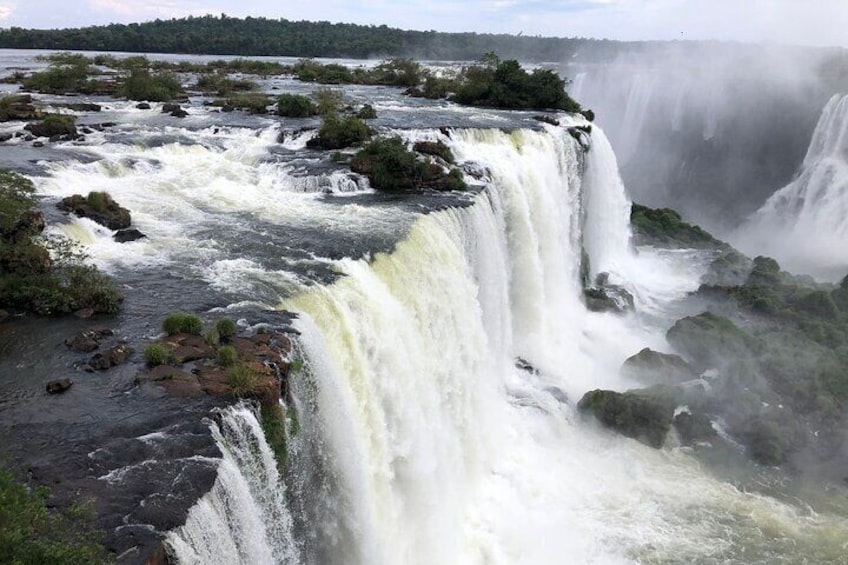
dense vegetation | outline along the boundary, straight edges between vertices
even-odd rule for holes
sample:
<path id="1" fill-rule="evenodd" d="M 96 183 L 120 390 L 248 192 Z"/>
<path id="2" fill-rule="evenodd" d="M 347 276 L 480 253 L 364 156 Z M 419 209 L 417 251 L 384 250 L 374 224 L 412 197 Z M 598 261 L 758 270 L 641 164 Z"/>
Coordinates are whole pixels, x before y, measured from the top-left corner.
<path id="1" fill-rule="evenodd" d="M 261 55 L 308 57 L 348 57 L 361 58 L 395 56 L 448 60 L 476 60 L 487 52 L 496 51 L 510 58 L 531 61 L 591 60 L 608 59 L 623 51 L 636 49 L 645 44 L 623 43 L 605 40 L 553 38 L 469 33 L 444 33 L 432 31 L 405 31 L 389 27 L 251 18 L 239 19 L 220 15 L 156 21 L 139 24 L 117 24 L 76 29 L 52 30 L 34 30 L 14 27 L 0 31 L 0 48 L 36 48 L 41 49 L 184 53 L 256 56 Z"/>
<path id="2" fill-rule="evenodd" d="M 699 226 L 692 225 L 683 221 L 679 213 L 667 208 L 653 209 L 634 203 L 631 209 L 631 224 L 637 239 L 637 243 L 646 242 L 665 246 L 698 248 L 707 247 L 714 247 L 722 244 Z"/>
<path id="3" fill-rule="evenodd" d="M 122 296 L 111 280 L 92 267 L 84 265 L 82 256 L 65 240 L 58 239 L 46 240 L 40 235 L 44 228 L 44 216 L 35 210 L 34 187 L 28 179 L 10 171 L 0 170 L 0 308 L 18 311 L 33 311 L 42 315 L 55 315 L 73 312 L 85 308 L 91 308 L 96 312 L 115 314 L 120 310 Z"/>
<path id="4" fill-rule="evenodd" d="M 396 191 L 425 188 L 433 188 L 443 190 L 462 190 L 466 188 L 461 172 L 455 168 L 446 169 L 428 158 L 422 159 L 414 152 L 409 150 L 403 140 L 399 136 L 381 139 L 376 139 L 368 144 L 355 155 L 351 163 L 352 170 L 368 177 L 372 187 L 379 190 Z"/>
<path id="5" fill-rule="evenodd" d="M 0 562 L 24 565 L 70 565 L 107 563 L 111 561 L 99 541 L 99 534 L 90 526 L 91 513 L 85 505 L 76 505 L 63 512 L 49 509 L 47 503 L 48 491 L 44 488 L 30 489 L 16 480 L 8 471 L 0 469 Z"/>

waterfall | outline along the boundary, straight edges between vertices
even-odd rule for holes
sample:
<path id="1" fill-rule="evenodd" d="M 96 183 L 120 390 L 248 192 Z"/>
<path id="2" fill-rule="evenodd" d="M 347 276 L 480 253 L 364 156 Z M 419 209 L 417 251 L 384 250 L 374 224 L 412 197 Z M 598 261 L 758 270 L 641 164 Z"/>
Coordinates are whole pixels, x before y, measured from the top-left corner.
<path id="1" fill-rule="evenodd" d="M 848 267 L 848 172 L 848 95 L 834 95 L 826 105 L 818 122 L 802 166 L 795 180 L 772 195 L 765 203 L 733 236 L 733 240 L 740 248 L 753 254 L 766 254 L 775 257 L 789 269 L 830 278 L 841 278 Z"/>
<path id="2" fill-rule="evenodd" d="M 248 563 L 257 565 L 290 564 L 299 563 L 299 552 L 291 534 L 291 518 L 285 504 L 285 491 L 280 479 L 274 454 L 265 440 L 261 427 L 252 409 L 243 404 L 220 411 L 220 422 L 211 426 L 212 432 L 223 455 L 214 487 L 189 512 L 185 525 L 167 534 L 166 543 L 176 563 L 183 565 L 231 565 L 237 563 Z"/>

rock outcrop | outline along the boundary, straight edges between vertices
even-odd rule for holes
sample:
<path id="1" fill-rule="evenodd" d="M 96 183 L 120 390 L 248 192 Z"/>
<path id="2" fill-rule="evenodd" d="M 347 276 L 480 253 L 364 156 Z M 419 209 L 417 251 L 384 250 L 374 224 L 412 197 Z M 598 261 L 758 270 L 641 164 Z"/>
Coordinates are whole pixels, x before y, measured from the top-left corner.
<path id="1" fill-rule="evenodd" d="M 80 217 L 86 217 L 112 230 L 121 230 L 129 228 L 131 224 L 131 215 L 128 209 L 121 207 L 108 193 L 91 193 L 101 195 L 97 200 L 77 194 L 63 199 L 58 205 L 59 210 L 75 214 Z"/>

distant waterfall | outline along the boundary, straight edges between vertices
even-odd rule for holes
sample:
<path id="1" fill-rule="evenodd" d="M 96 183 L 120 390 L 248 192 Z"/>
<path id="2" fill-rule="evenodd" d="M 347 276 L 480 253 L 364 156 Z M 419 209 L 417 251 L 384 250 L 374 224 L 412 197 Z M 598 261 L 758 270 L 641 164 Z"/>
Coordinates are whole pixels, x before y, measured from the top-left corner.
<path id="1" fill-rule="evenodd" d="M 765 203 L 734 235 L 734 242 L 745 251 L 774 256 L 788 268 L 830 278 L 842 277 L 848 269 L 848 95 L 835 95 L 828 102 L 821 115 L 797 178 L 792 182 L 772 195 Z"/>
<path id="2" fill-rule="evenodd" d="M 176 562 L 181 565 L 232 565 L 238 563 L 256 565 L 299 564 L 299 553 L 292 537 L 290 516 L 285 504 L 285 492 L 281 482 L 273 452 L 265 441 L 261 426 L 252 410 L 245 406 L 236 406 L 220 412 L 220 424 L 212 425 L 212 432 L 223 454 L 214 486 L 189 512 L 185 525 L 168 534 L 166 542 Z"/>

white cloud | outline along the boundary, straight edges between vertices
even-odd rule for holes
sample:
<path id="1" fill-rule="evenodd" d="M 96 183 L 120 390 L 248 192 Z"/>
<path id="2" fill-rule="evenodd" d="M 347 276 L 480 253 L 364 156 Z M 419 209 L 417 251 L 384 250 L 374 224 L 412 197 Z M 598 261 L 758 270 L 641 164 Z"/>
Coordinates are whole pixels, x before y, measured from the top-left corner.
<path id="1" fill-rule="evenodd" d="M 138 21 L 148 19 L 183 17 L 191 15 L 203 15 L 209 13 L 215 13 L 217 9 L 197 5 L 194 1 L 163 0 L 148 2 L 139 2 L 135 0 L 88 0 L 89 7 L 95 12 L 105 12 L 115 14 L 123 20 L 131 20 Z"/>
<path id="2" fill-rule="evenodd" d="M 15 9 L 13 5 L 7 4 L 0 4 L 0 21 L 4 21 L 10 19 L 14 13 Z"/>

